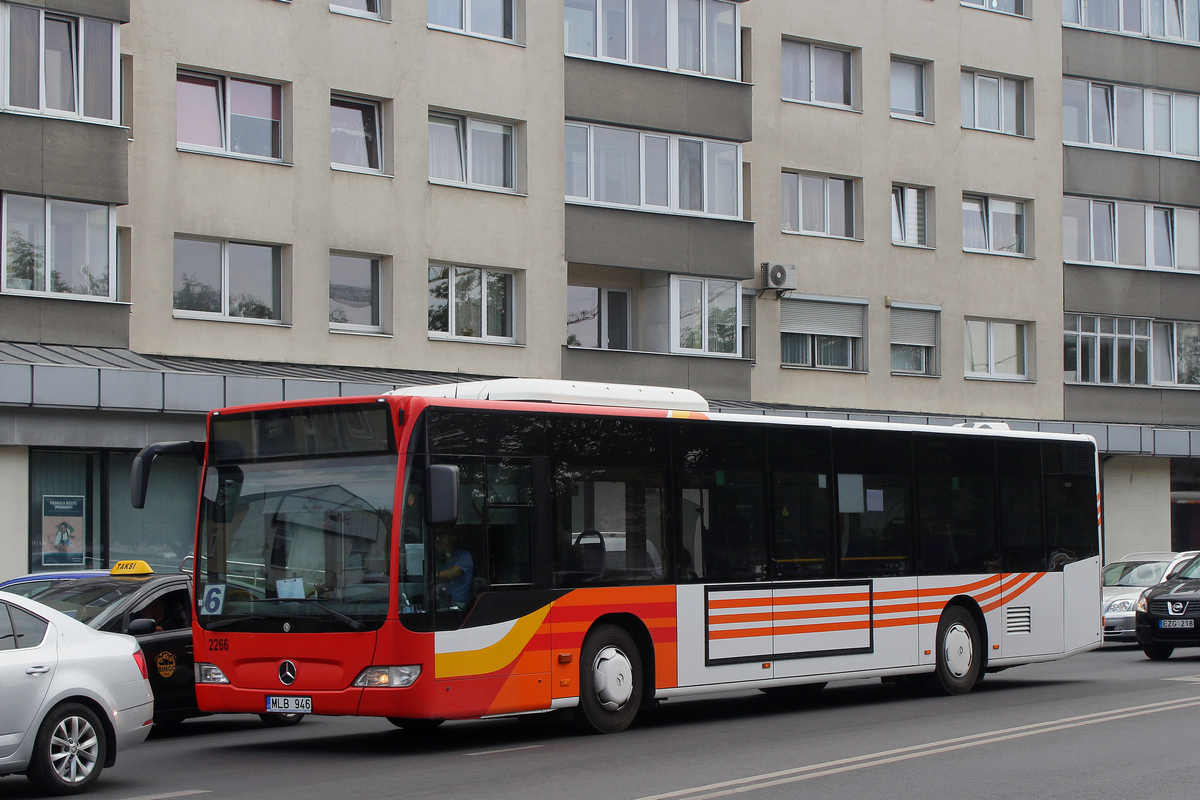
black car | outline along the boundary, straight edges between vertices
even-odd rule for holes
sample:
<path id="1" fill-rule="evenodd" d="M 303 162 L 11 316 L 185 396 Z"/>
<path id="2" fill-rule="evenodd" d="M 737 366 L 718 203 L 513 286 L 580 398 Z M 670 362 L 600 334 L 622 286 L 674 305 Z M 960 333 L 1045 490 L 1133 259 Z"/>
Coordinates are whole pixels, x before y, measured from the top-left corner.
<path id="1" fill-rule="evenodd" d="M 142 648 L 154 697 L 154 722 L 158 725 L 174 724 L 188 718 L 206 715 L 196 704 L 192 626 L 191 576 L 184 573 L 156 574 L 144 561 L 119 562 L 108 575 L 82 577 L 57 583 L 37 594 L 37 600 L 96 629 L 135 636 Z M 260 714 L 267 725 L 280 726 L 298 723 L 304 714 Z"/>
<path id="2" fill-rule="evenodd" d="M 1146 656 L 1157 661 L 1168 659 L 1176 647 L 1200 647 L 1200 557 L 1196 557 L 1178 570 L 1173 577 L 1148 589 L 1140 595 L 1136 603 L 1136 634 L 1138 642 Z"/>

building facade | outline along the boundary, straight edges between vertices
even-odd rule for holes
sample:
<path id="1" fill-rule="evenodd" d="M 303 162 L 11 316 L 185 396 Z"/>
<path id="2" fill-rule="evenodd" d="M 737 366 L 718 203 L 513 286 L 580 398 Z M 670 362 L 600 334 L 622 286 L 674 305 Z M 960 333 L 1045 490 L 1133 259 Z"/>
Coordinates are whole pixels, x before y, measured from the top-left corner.
<path id="1" fill-rule="evenodd" d="M 1200 497 L 1200 407 L 1195 392 L 1200 238 L 1196 176 L 1196 18 L 1187 3 L 1177 20 L 1147 0 L 1140 29 L 1096 0 L 1060 15 L 1024 0 L 948 3 L 925 0 L 565 0 L 535 5 L 525 0 L 206 0 L 53 0 L 0 3 L 0 184 L 5 242 L 0 314 L 0 577 L 59 566 L 103 566 L 132 555 L 169 569 L 187 552 L 199 476 L 185 459 L 158 469 L 145 512 L 128 508 L 126 478 L 133 453 L 151 441 L 202 438 L 204 411 L 227 404 L 366 393 L 475 376 L 524 376 L 660 384 L 697 389 L 719 408 L 948 424 L 978 419 L 1095 434 L 1104 452 L 1108 556 L 1199 542 L 1188 500 Z M 1142 262 L 1131 254 L 1134 206 L 1142 208 Z M 1140 96 L 1141 145 L 1124 116 Z"/>

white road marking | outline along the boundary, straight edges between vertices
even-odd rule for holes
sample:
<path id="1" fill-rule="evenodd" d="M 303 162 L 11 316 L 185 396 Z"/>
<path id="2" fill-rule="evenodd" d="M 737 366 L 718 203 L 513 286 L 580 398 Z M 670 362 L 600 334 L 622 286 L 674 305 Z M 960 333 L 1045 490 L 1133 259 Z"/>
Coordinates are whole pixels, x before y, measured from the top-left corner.
<path id="1" fill-rule="evenodd" d="M 531 745 L 493 750 L 465 753 L 464 755 L 469 757 L 490 755 L 506 753 L 541 748 L 545 745 Z"/>
<path id="2" fill-rule="evenodd" d="M 901 748 L 768 773 L 645 797 L 639 800 L 667 800 L 671 798 L 686 798 L 690 800 L 707 800 L 792 783 L 989 744 L 1137 716 L 1200 706 L 1200 698 L 1180 699 L 1124 708 L 992 731 Z"/>
<path id="3" fill-rule="evenodd" d="M 213 790 L 182 790 L 180 791 L 147 795 L 129 798 L 123 798 L 123 800 L 167 800 L 174 798 L 210 793 Z"/>
<path id="4" fill-rule="evenodd" d="M 1186 682 L 1194 684 L 1200 684 L 1200 675 L 1193 675 L 1191 676 L 1180 676 L 1168 678 L 1164 678 L 1163 680 Z"/>

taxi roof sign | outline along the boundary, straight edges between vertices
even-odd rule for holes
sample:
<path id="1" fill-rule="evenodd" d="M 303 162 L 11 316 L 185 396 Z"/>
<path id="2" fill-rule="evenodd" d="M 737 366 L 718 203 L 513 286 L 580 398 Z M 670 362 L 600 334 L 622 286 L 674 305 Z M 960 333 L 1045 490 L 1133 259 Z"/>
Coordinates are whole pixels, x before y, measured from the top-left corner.
<path id="1" fill-rule="evenodd" d="M 117 563 L 113 566 L 110 572 L 110 576 L 137 576 L 154 574 L 153 570 L 147 562 L 143 560 L 125 560 Z"/>

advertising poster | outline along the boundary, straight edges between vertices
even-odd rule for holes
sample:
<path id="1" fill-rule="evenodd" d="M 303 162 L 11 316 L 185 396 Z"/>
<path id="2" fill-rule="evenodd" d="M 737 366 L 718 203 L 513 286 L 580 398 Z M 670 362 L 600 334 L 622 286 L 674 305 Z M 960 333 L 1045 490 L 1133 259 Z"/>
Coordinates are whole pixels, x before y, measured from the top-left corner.
<path id="1" fill-rule="evenodd" d="M 82 565 L 84 560 L 86 498 L 82 496 L 66 495 L 43 495 L 42 524 L 42 565 Z"/>

